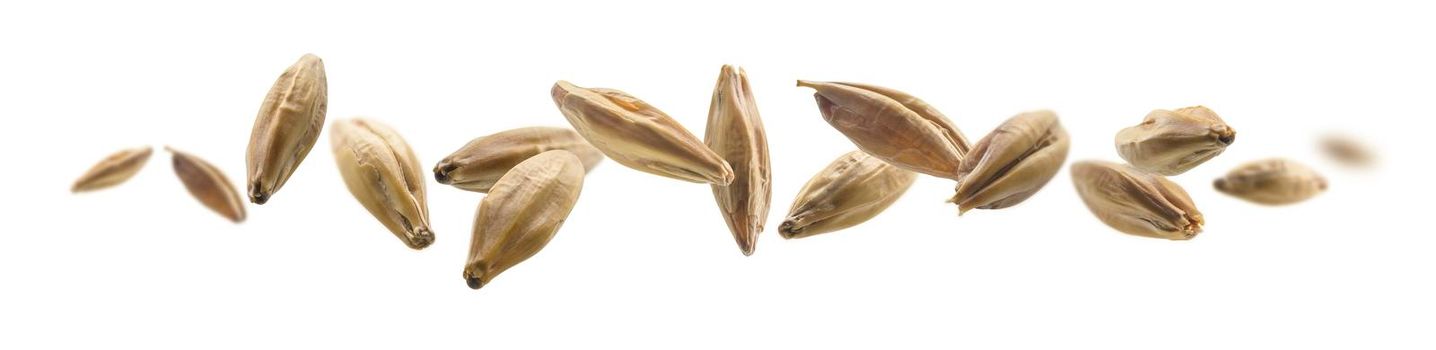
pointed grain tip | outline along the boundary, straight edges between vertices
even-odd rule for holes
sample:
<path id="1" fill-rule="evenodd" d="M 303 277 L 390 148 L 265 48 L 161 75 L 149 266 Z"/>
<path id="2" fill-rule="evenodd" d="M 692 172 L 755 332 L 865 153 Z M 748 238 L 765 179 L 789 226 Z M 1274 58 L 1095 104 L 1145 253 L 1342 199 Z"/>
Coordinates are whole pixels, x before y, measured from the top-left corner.
<path id="1" fill-rule="evenodd" d="M 554 101 L 561 101 L 568 93 L 568 88 L 573 85 L 566 81 L 560 80 L 555 82 L 550 91 L 551 96 Z"/>
<path id="2" fill-rule="evenodd" d="M 253 203 L 258 205 L 262 205 L 266 203 L 269 199 L 269 195 L 256 191 L 249 192 L 249 200 Z"/>
<path id="3" fill-rule="evenodd" d="M 795 235 L 799 233 L 800 229 L 795 228 L 796 224 L 793 220 L 786 220 L 781 223 L 778 230 L 781 237 L 785 239 L 792 239 Z"/>
<path id="4" fill-rule="evenodd" d="M 435 238 L 434 234 L 427 228 L 421 227 L 414 230 L 414 231 L 410 236 L 410 247 L 417 250 L 423 249 L 431 245 Z"/>
<path id="5" fill-rule="evenodd" d="M 814 82 L 805 80 L 797 80 L 796 82 L 796 86 L 801 87 L 808 87 L 812 88 L 816 85 Z"/>
<path id="6" fill-rule="evenodd" d="M 730 170 L 730 171 L 722 173 L 720 177 L 716 178 L 717 182 L 714 183 L 721 186 L 726 186 L 731 184 L 736 179 L 736 175 Z"/>
<path id="7" fill-rule="evenodd" d="M 448 173 L 455 168 L 451 165 L 449 166 L 443 166 L 437 167 L 434 171 L 434 178 L 438 183 L 447 185 L 451 184 L 452 179 L 450 177 Z"/>
<path id="8" fill-rule="evenodd" d="M 740 240 L 738 243 L 740 250 L 744 256 L 752 256 L 756 249 L 756 241 Z"/>
<path id="9" fill-rule="evenodd" d="M 1232 134 L 1226 134 L 1219 136 L 1218 140 L 1219 140 L 1222 144 L 1230 146 L 1234 141 L 1235 136 L 1234 133 Z"/>

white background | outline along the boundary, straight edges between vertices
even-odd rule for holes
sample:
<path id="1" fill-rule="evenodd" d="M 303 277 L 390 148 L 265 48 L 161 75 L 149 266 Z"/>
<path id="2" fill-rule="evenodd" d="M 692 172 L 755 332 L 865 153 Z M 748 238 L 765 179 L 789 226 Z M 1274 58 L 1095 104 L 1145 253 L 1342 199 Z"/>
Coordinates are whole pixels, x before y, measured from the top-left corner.
<path id="1" fill-rule="evenodd" d="M 0 120 L 4 120 L 4 223 L 0 247 L 0 348 L 956 348 L 1432 348 L 1436 312 L 1429 162 L 1436 75 L 1433 11 L 1425 7 L 1378 3 L 1019 3 L 984 5 L 871 2 L 566 3 L 400 4 L 241 2 L 226 4 L 45 1 L 0 4 Z M 387 122 L 407 138 L 427 168 L 472 138 L 525 125 L 567 126 L 547 94 L 554 80 L 622 89 L 660 107 L 700 136 L 720 64 L 746 67 L 771 141 L 775 205 L 754 257 L 740 255 L 716 209 L 708 186 L 654 177 L 605 160 L 589 177 L 573 215 L 546 249 L 476 292 L 460 276 L 479 195 L 429 183 L 436 244 L 423 251 L 408 250 L 352 199 L 337 173 L 326 134 L 284 189 L 237 226 L 205 210 L 176 182 L 163 151 L 131 182 L 106 191 L 71 196 L 68 185 L 98 159 L 123 147 L 169 144 L 213 161 L 239 184 L 244 176 L 244 151 L 259 103 L 279 72 L 308 51 L 325 59 L 330 90 L 329 121 L 363 114 Z M 786 241 L 774 232 L 801 184 L 852 145 L 820 118 L 808 89 L 794 88 L 794 79 L 862 81 L 908 91 L 940 108 L 975 141 L 1015 112 L 1054 109 L 1073 138 L 1069 160 L 1117 159 L 1111 138 L 1153 109 L 1207 104 L 1238 130 L 1237 142 L 1221 156 L 1177 178 L 1209 219 L 1204 233 L 1189 242 L 1123 236 L 1098 222 L 1077 198 L 1066 168 L 1039 194 L 1015 208 L 956 215 L 951 182 L 925 176 L 885 214 L 850 230 Z M 1264 208 L 1215 193 L 1209 182 L 1240 162 L 1281 155 L 1310 165 L 1329 177 L 1331 191 L 1297 206 Z M 1372 171 L 1345 170 L 1319 155 L 1314 141 L 1331 130 L 1360 136 L 1381 153 L 1382 163 Z"/>

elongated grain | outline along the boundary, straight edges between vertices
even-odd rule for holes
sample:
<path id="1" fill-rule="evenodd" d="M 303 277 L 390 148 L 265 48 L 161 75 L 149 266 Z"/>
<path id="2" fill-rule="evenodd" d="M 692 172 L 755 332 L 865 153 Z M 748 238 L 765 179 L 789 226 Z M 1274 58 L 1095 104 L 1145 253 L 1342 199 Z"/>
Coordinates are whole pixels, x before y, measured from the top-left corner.
<path id="1" fill-rule="evenodd" d="M 337 165 L 349 191 L 372 215 L 407 246 L 413 249 L 422 249 L 430 245 L 435 239 L 429 223 L 425 182 L 427 178 L 411 148 L 391 127 L 365 117 L 337 120 L 331 128 L 331 141 Z"/>
<path id="2" fill-rule="evenodd" d="M 798 80 L 798 86 L 814 88 L 819 110 L 826 121 L 850 140 L 861 150 L 873 156 L 905 169 L 943 178 L 958 179 L 959 166 L 970 147 L 968 141 L 952 122 L 930 105 L 915 97 L 896 90 L 864 84 Z"/>
<path id="3" fill-rule="evenodd" d="M 1117 135 L 1115 141 L 1118 154 L 1131 165 L 1142 170 L 1168 176 L 1179 175 L 1220 154 L 1235 141 L 1236 132 L 1211 110 L 1202 106 L 1193 106 L 1170 111 L 1158 109 L 1149 113 L 1141 124 L 1123 129 Z"/>
<path id="4" fill-rule="evenodd" d="M 601 88 L 583 88 L 564 81 L 558 81 L 551 90 L 553 101 L 577 132 L 591 144 L 616 162 L 636 170 L 684 181 L 725 185 L 733 181 L 734 176 L 730 165 L 668 115 L 647 103 L 621 91 Z"/>
<path id="5" fill-rule="evenodd" d="M 971 209 L 1002 209 L 1021 203 L 1041 189 L 1060 169 L 1066 158 L 1070 141 L 1068 135 L 1052 112 L 1043 110 L 1018 114 L 1005 122 L 978 142 L 962 163 L 959 170 L 959 182 L 951 201 L 959 206 L 959 214 L 964 213 Z"/>
<path id="6" fill-rule="evenodd" d="M 1074 184 L 1080 196 L 1088 208 L 1099 220 L 1118 231 L 1132 235 L 1177 240 L 1191 239 L 1201 232 L 1204 218 L 1184 189 L 1162 176 L 1126 165 L 1100 161 L 1085 161 L 1075 163 L 1070 167 Z"/>
<path id="7" fill-rule="evenodd" d="M 74 182 L 71 188 L 72 193 L 93 191 L 112 187 L 124 182 L 131 178 L 140 171 L 153 153 L 152 147 L 142 147 L 122 150 L 108 156 L 97 163 L 89 169 Z"/>
<path id="8" fill-rule="evenodd" d="M 501 132 L 474 139 L 436 164 L 433 170 L 436 181 L 460 189 L 477 192 L 488 192 L 495 182 L 520 162 L 538 154 L 552 150 L 565 150 L 577 156 L 584 165 L 586 172 L 592 170 L 604 157 L 600 151 L 593 147 L 572 129 L 548 127 L 526 127 Z"/>
<path id="9" fill-rule="evenodd" d="M 256 117 L 247 151 L 247 192 L 249 200 L 256 204 L 264 204 L 284 185 L 315 144 L 323 126 L 327 109 L 327 79 L 322 60 L 315 55 L 306 54 L 284 72 L 275 82 L 266 96 Z"/>
<path id="10" fill-rule="evenodd" d="M 800 191 L 783 223 L 779 227 L 780 234 L 785 238 L 801 238 L 844 229 L 858 225 L 876 216 L 889 207 L 909 189 L 916 179 L 917 173 L 897 167 L 860 151 L 852 151 L 838 158 L 808 181 Z"/>
<path id="11" fill-rule="evenodd" d="M 752 255 L 756 248 L 758 235 L 762 232 L 770 209 L 771 193 L 771 174 L 766 135 L 745 70 L 724 64 L 713 93 L 705 136 L 705 143 L 729 164 L 735 175 L 734 181 L 727 185 L 712 185 L 712 189 L 719 208 L 740 250 L 745 256 Z"/>
<path id="12" fill-rule="evenodd" d="M 1307 200 L 1325 191 L 1328 186 L 1327 179 L 1306 165 L 1282 158 L 1270 158 L 1250 162 L 1240 165 L 1221 178 L 1216 179 L 1213 183 L 1214 188 L 1220 192 L 1255 203 L 1267 205 L 1285 205 L 1297 203 Z"/>
<path id="13" fill-rule="evenodd" d="M 499 180 L 480 204 L 475 218 L 468 260 L 463 271 L 463 277 L 470 288 L 477 289 L 489 284 L 495 277 L 538 253 L 554 236 L 574 207 L 583 186 L 584 168 L 580 160 L 568 151 L 554 150 L 542 153 L 521 162 Z"/>
<path id="14" fill-rule="evenodd" d="M 246 211 L 242 200 L 234 184 L 219 169 L 208 162 L 196 156 L 167 147 L 166 148 L 172 155 L 172 164 L 176 175 L 186 188 L 188 192 L 209 209 L 236 223 L 243 222 L 246 218 Z"/>

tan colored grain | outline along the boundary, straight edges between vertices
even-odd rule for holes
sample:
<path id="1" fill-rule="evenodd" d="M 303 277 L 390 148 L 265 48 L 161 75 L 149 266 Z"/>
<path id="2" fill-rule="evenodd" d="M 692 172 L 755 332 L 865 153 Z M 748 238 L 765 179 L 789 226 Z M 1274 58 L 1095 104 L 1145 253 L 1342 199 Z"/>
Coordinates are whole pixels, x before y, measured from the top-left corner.
<path id="1" fill-rule="evenodd" d="M 866 153 L 902 168 L 934 176 L 955 179 L 959 179 L 959 165 L 971 147 L 966 138 L 950 120 L 924 101 L 897 90 L 864 84 L 837 82 L 823 82 L 799 80 L 798 86 L 814 88 L 818 107 L 824 119 Z"/>
<path id="2" fill-rule="evenodd" d="M 895 202 L 916 181 L 917 173 L 890 164 L 860 151 L 852 151 L 840 157 L 810 179 L 800 191 L 783 223 L 779 227 L 780 234 L 785 238 L 801 238 L 848 228 L 862 223 L 876 216 Z"/>
<path id="3" fill-rule="evenodd" d="M 430 245 L 434 239 L 429 220 L 428 214 L 425 182 L 427 178 L 412 150 L 404 139 L 387 125 L 369 119 L 353 118 L 335 121 L 331 127 L 331 143 L 337 165 L 349 191 L 366 209 L 392 233 L 412 249 L 422 249 Z"/>
<path id="4" fill-rule="evenodd" d="M 1342 165 L 1357 168 L 1365 168 L 1373 166 L 1376 162 L 1378 157 L 1368 146 L 1351 136 L 1339 134 L 1331 134 L 1322 137 L 1320 141 L 1321 150 L 1330 158 Z"/>
<path id="5" fill-rule="evenodd" d="M 470 191 L 487 192 L 497 180 L 519 163 L 535 155 L 552 150 L 565 150 L 577 156 L 584 165 L 586 172 L 592 170 L 604 157 L 600 151 L 593 147 L 577 133 L 570 129 L 549 127 L 526 127 L 501 132 L 477 138 L 471 141 L 439 162 L 433 169 L 435 179 L 439 183 Z"/>
<path id="6" fill-rule="evenodd" d="M 770 209 L 771 193 L 771 173 L 766 134 L 745 71 L 728 65 L 723 65 L 713 93 L 705 136 L 705 143 L 729 164 L 735 175 L 734 181 L 727 185 L 712 185 L 712 189 L 719 208 L 741 252 L 746 256 L 754 252 L 759 234 L 763 229 Z"/>
<path id="7" fill-rule="evenodd" d="M 959 169 L 959 182 L 954 196 L 950 201 L 958 205 L 960 214 L 972 209 L 1000 209 L 1015 205 L 1027 199 L 1043 187 L 1060 169 L 1068 153 L 1069 138 L 1053 112 L 1044 110 L 1018 114 L 981 139 L 966 156 Z"/>
<path id="8" fill-rule="evenodd" d="M 477 289 L 489 284 L 496 276 L 533 256 L 552 239 L 575 205 L 583 185 L 584 167 L 579 158 L 564 150 L 551 150 L 532 157 L 517 165 L 497 182 L 479 205 L 475 218 L 469 256 L 462 275 L 470 288 Z"/>
<path id="9" fill-rule="evenodd" d="M 216 167 L 200 158 L 190 154 L 166 147 L 172 155 L 172 164 L 176 175 L 190 193 L 206 207 L 235 223 L 243 222 L 246 218 L 246 213 L 243 202 L 234 184 Z"/>
<path id="10" fill-rule="evenodd" d="M 609 158 L 618 163 L 637 170 L 684 181 L 725 185 L 733 182 L 734 174 L 726 162 L 668 115 L 647 103 L 621 91 L 601 88 L 583 88 L 564 81 L 558 81 L 551 90 L 553 101 L 577 132 Z"/>
<path id="11" fill-rule="evenodd" d="M 1234 169 L 1223 177 L 1215 180 L 1213 186 L 1219 191 L 1251 202 L 1268 205 L 1283 205 L 1297 203 L 1314 197 L 1327 189 L 1328 184 L 1325 178 L 1307 166 L 1283 158 L 1271 158 L 1246 163 Z"/>
<path id="12" fill-rule="evenodd" d="M 1141 124 L 1123 129 L 1115 137 L 1116 148 L 1120 156 L 1136 168 L 1163 175 L 1171 176 L 1183 173 L 1222 153 L 1226 147 L 1235 141 L 1236 132 L 1215 113 L 1204 106 L 1193 106 L 1170 111 L 1158 109 L 1149 113 Z"/>
<path id="13" fill-rule="evenodd" d="M 1179 186 L 1160 175 L 1143 171 L 1127 165 L 1101 161 L 1081 161 L 1070 166 L 1074 184 L 1080 196 L 1090 211 L 1104 223 L 1118 231 L 1133 235 L 1176 240 L 1188 240 L 1201 232 L 1204 220 L 1187 193 Z"/>
<path id="14" fill-rule="evenodd" d="M 131 178 L 140 171 L 147 162 L 153 152 L 150 146 L 122 150 L 106 157 L 94 165 L 76 180 L 72 185 L 71 192 L 75 193 L 93 191 L 108 188 L 122 183 Z"/>
<path id="15" fill-rule="evenodd" d="M 264 204 L 282 187 L 315 144 L 324 124 L 327 107 L 327 80 L 322 60 L 315 55 L 306 54 L 284 72 L 274 83 L 263 102 L 254 123 L 247 152 L 247 191 L 249 200 L 256 204 Z"/>

